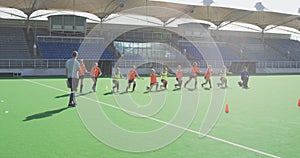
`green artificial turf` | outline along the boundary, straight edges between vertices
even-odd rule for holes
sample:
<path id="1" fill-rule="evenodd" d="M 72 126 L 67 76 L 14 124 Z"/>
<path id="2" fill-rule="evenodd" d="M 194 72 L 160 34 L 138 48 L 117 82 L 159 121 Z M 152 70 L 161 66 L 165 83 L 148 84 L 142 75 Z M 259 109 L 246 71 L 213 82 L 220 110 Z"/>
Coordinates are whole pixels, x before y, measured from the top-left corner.
<path id="1" fill-rule="evenodd" d="M 16 157 L 42 157 L 46 158 L 61 157 L 88 157 L 111 158 L 143 157 L 147 158 L 182 157 L 261 157 L 269 157 L 262 154 L 245 149 L 207 137 L 202 137 L 190 131 L 186 131 L 178 138 L 168 145 L 156 150 L 145 152 L 127 152 L 113 148 L 94 137 L 82 119 L 85 114 L 78 112 L 79 106 L 88 108 L 94 106 L 100 107 L 112 123 L 128 131 L 145 132 L 162 128 L 166 124 L 144 117 L 136 117 L 118 108 L 116 97 L 130 97 L 142 108 L 147 107 L 152 95 L 159 95 L 162 99 L 163 107 L 149 117 L 168 122 L 177 114 L 182 93 L 193 95 L 197 94 L 199 101 L 199 107 L 193 120 L 187 129 L 198 132 L 209 106 L 210 100 L 213 96 L 212 91 L 227 91 L 221 113 L 216 123 L 208 134 L 215 137 L 280 157 L 300 157 L 300 135 L 300 107 L 297 106 L 300 86 L 299 84 L 300 76 L 294 75 L 283 75 L 279 76 L 251 76 L 249 83 L 249 89 L 242 89 L 237 84 L 238 76 L 229 76 L 229 87 L 225 90 L 217 87 L 218 77 L 213 77 L 213 90 L 204 90 L 199 84 L 203 82 L 203 78 L 198 78 L 198 90 L 194 91 L 188 89 L 174 90 L 175 78 L 170 77 L 167 91 L 147 93 L 145 89 L 149 82 L 148 77 L 143 80 L 137 80 L 137 87 L 134 93 L 123 93 L 127 80 L 121 80 L 121 94 L 114 94 L 110 93 L 112 85 L 109 78 L 99 78 L 96 94 L 91 92 L 91 79 L 86 78 L 83 96 L 77 96 L 78 108 L 67 108 L 68 98 L 68 90 L 65 84 L 65 79 L 44 78 L 28 79 L 0 79 L 0 155 L 5 158 Z M 94 120 L 97 126 L 97 115 L 86 115 Z M 229 113 L 224 112 L 225 104 L 229 104 Z M 191 102 L 184 102 L 181 106 L 190 106 Z M 103 128 L 102 132 L 114 133 Z M 193 80 L 187 87 L 193 88 Z M 144 139 L 138 145 L 143 146 Z M 102 104 L 98 102 L 108 103 Z"/>

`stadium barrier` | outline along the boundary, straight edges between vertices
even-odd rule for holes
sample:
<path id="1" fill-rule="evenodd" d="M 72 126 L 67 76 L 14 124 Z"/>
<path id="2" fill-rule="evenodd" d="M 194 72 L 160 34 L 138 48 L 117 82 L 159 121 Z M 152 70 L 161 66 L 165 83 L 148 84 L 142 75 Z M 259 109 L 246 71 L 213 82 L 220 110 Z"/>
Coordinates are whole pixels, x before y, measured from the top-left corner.
<path id="1" fill-rule="evenodd" d="M 0 59 L 0 73 L 14 73 L 20 74 L 14 76 L 27 76 L 51 75 L 55 76 L 60 75 L 65 75 L 65 65 L 66 59 Z M 213 68 L 220 67 L 224 64 L 233 72 L 237 74 L 240 73 L 242 67 L 246 66 L 250 67 L 252 74 L 257 73 L 257 74 L 264 73 L 300 73 L 300 61 L 223 61 L 210 61 Z M 151 60 L 152 61 L 126 60 L 119 61 L 102 60 L 86 59 L 85 64 L 88 70 L 90 69 L 94 62 L 98 62 L 100 67 L 102 69 L 104 76 L 109 76 L 112 72 L 114 67 L 117 66 L 123 69 L 123 73 L 129 68 L 133 65 L 136 65 L 141 74 L 148 74 L 151 67 L 158 70 L 158 73 L 165 66 L 167 66 L 173 70 L 176 70 L 177 65 L 181 64 L 183 68 L 189 71 L 190 67 L 190 63 L 178 60 L 166 60 L 162 63 Z M 196 61 L 201 69 L 205 69 L 207 66 L 205 61 Z"/>

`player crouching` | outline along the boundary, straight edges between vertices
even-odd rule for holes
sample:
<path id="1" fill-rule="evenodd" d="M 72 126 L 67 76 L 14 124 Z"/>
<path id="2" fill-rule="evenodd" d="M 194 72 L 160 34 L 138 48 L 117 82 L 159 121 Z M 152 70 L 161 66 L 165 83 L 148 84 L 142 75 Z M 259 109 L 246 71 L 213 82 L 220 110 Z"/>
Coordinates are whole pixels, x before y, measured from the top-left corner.
<path id="1" fill-rule="evenodd" d="M 232 72 L 229 72 L 226 67 L 227 66 L 223 66 L 222 71 L 220 73 L 220 77 L 221 75 L 220 80 L 222 82 L 218 83 L 217 82 L 218 87 L 228 88 L 226 87 L 228 87 L 227 82 L 227 74 L 232 74 Z"/>
<path id="2" fill-rule="evenodd" d="M 147 86 L 147 90 L 152 91 L 153 86 L 156 86 L 156 92 L 158 89 L 157 74 L 155 73 L 155 69 L 151 69 L 150 72 L 150 86 Z"/>
<path id="3" fill-rule="evenodd" d="M 141 78 L 140 77 L 136 71 L 136 69 L 135 65 L 133 65 L 131 70 L 129 72 L 127 76 L 128 76 L 128 86 L 127 86 L 125 91 L 128 92 L 129 87 L 130 89 L 131 83 L 133 83 L 133 87 L 132 92 L 134 92 L 136 85 L 135 77 Z"/>
<path id="4" fill-rule="evenodd" d="M 161 73 L 161 81 L 163 85 L 160 86 L 160 88 L 165 88 L 163 89 L 167 90 L 167 85 L 168 83 L 167 79 L 168 81 L 168 76 L 172 76 L 172 74 L 168 72 L 168 68 L 166 67 L 164 67 L 162 72 Z"/>
<path id="5" fill-rule="evenodd" d="M 243 80 L 238 82 L 238 83 L 240 87 L 247 89 L 248 88 L 249 74 L 249 73 L 246 66 L 245 66 L 242 72 L 241 73 L 241 80 Z"/>
<path id="6" fill-rule="evenodd" d="M 123 79 L 123 76 L 120 71 L 120 68 L 118 67 L 117 66 L 116 71 L 113 75 L 112 77 L 113 79 L 113 81 L 112 81 L 114 85 L 112 91 L 113 93 L 114 91 L 114 89 L 117 88 L 117 94 L 119 91 L 119 81 L 122 77 Z"/>

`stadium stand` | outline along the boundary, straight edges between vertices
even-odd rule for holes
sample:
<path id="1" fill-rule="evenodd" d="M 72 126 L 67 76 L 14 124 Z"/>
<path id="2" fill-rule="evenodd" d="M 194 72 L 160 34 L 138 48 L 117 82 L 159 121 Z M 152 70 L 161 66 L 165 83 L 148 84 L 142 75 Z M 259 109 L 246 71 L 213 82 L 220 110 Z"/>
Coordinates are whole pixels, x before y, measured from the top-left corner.
<path id="1" fill-rule="evenodd" d="M 229 47 L 226 43 L 217 43 L 216 45 L 214 44 L 210 44 L 202 45 L 200 44 L 196 46 L 196 47 L 191 44 L 179 44 L 182 46 L 179 46 L 181 50 L 182 53 L 187 56 L 188 59 L 204 60 L 201 51 L 210 52 L 219 51 L 221 54 L 223 59 L 226 60 L 240 60 L 239 56 L 235 53 L 234 54 L 234 50 Z"/>
<path id="2" fill-rule="evenodd" d="M 128 53 L 124 54 L 124 59 L 127 60 L 143 60 L 143 57 L 138 54 L 135 54 Z"/>
<path id="3" fill-rule="evenodd" d="M 43 58 L 46 59 L 66 59 L 70 58 L 71 55 L 74 50 L 78 50 L 78 49 L 80 45 L 79 43 L 70 43 L 52 42 L 39 42 L 38 44 Z"/>
<path id="4" fill-rule="evenodd" d="M 106 31 L 100 36 L 105 38 L 72 35 L 74 36 L 53 34 L 44 25 L 40 28 L 31 28 L 29 35 L 24 27 L 17 28 L 13 27 L 3 27 L 0 29 L 2 42 L 0 52 L 1 61 L 0 62 L 0 67 L 10 69 L 19 67 L 40 69 L 55 68 L 59 69 L 63 67 L 65 59 L 70 58 L 72 51 L 77 50 L 79 53 L 79 59 L 85 59 L 88 65 L 93 62 L 98 61 L 102 67 L 110 65 L 105 72 L 109 77 L 111 69 L 114 65 L 123 66 L 144 64 L 148 62 L 158 63 L 162 62 L 175 68 L 179 64 L 184 65 L 188 64 L 184 62 L 187 58 L 190 62 L 197 62 L 200 68 L 205 68 L 207 65 L 203 56 L 203 52 L 207 53 L 219 51 L 225 63 L 229 68 L 232 63 L 247 62 L 251 62 L 256 63 L 257 72 L 262 73 L 279 73 L 275 68 L 299 68 L 300 52 L 300 43 L 291 39 L 286 35 L 265 34 L 265 38 L 262 37 L 260 33 L 254 33 L 248 34 L 244 32 L 221 31 L 211 32 L 210 36 L 200 37 L 196 36 L 188 37 L 192 42 L 188 41 L 187 38 L 172 32 L 160 30 L 156 28 L 138 29 L 127 32 L 113 40 L 109 45 L 105 44 L 105 39 L 110 39 L 111 34 Z M 37 56 L 31 55 L 31 47 L 34 43 L 29 40 L 35 41 L 37 45 Z M 28 56 L 21 55 L 24 50 Z M 13 49 L 17 54 L 11 53 Z M 7 54 L 11 52 L 10 56 L 2 54 Z M 21 59 L 33 59 L 31 60 L 19 60 Z M 92 38 L 87 40 L 85 38 Z M 123 60 L 118 61 L 119 58 Z M 265 70 L 267 68 L 272 70 Z M 155 35 L 160 34 L 160 36 Z"/>
<path id="5" fill-rule="evenodd" d="M 0 38 L 0 58 L 3 59 L 29 59 L 31 58 L 28 48 L 24 31 L 22 28 L 10 27 L 0 27 L 0 33 L 1 31 Z"/>
<path id="6" fill-rule="evenodd" d="M 71 55 L 74 50 L 79 51 L 79 57 L 83 59 L 95 59 L 112 60 L 116 60 L 116 58 L 112 53 L 105 49 L 104 48 L 101 44 L 89 43 L 79 43 L 59 42 L 38 42 L 39 48 L 41 52 L 43 59 L 66 59 L 70 58 Z M 104 52 L 101 55 L 100 52 Z"/>
<path id="7" fill-rule="evenodd" d="M 275 39 L 267 38 L 269 39 L 265 39 L 265 43 L 269 45 L 269 46 L 273 48 L 282 54 L 287 58 L 290 60 L 300 61 L 300 43 L 298 41 L 287 39 Z"/>
<path id="8" fill-rule="evenodd" d="M 230 48 L 227 44 L 223 45 L 225 44 L 217 44 L 218 47 L 221 53 L 223 60 L 230 60 L 228 61 L 232 60 L 236 61 L 234 60 L 240 60 L 240 57 L 236 54 L 234 50 Z"/>
<path id="9" fill-rule="evenodd" d="M 268 45 L 264 43 L 262 39 L 249 37 L 232 37 L 224 36 L 220 38 L 222 39 L 222 41 L 227 43 L 230 48 L 236 52 L 239 52 L 239 58 L 243 60 L 260 61 L 287 61 L 289 60 L 280 53 Z"/>
<path id="10" fill-rule="evenodd" d="M 185 45 L 181 46 L 182 53 L 183 51 L 188 58 L 189 59 L 204 60 L 204 59 L 199 50 L 195 47 L 191 45 Z"/>

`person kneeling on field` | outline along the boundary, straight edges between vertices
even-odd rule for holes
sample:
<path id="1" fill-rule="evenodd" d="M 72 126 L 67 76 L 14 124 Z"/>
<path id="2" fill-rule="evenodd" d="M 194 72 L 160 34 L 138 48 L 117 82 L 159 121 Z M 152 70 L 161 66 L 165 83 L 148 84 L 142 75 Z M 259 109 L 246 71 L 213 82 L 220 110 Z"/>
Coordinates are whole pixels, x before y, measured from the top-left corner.
<path id="1" fill-rule="evenodd" d="M 172 74 L 168 72 L 168 68 L 166 67 L 164 67 L 162 72 L 161 73 L 161 81 L 163 85 L 160 86 L 160 88 L 165 88 L 163 89 L 167 90 L 167 88 L 168 80 L 167 82 L 168 76 L 172 76 Z"/>
<path id="2" fill-rule="evenodd" d="M 147 86 L 147 90 L 152 91 L 153 86 L 156 86 L 156 92 L 158 89 L 157 74 L 156 74 L 154 69 L 151 69 L 150 72 L 150 86 Z"/>
<path id="3" fill-rule="evenodd" d="M 238 82 L 239 86 L 244 88 L 248 88 L 249 74 L 249 73 L 246 66 L 245 66 L 242 72 L 241 73 L 241 80 L 243 80 Z"/>
<path id="4" fill-rule="evenodd" d="M 128 86 L 127 86 L 125 91 L 128 92 L 128 90 L 130 87 L 133 82 L 133 84 L 132 92 L 134 92 L 136 85 L 135 77 L 140 78 L 140 77 L 137 72 L 136 69 L 135 65 L 133 65 L 131 70 L 129 71 L 127 77 L 128 75 Z"/>
<path id="5" fill-rule="evenodd" d="M 227 66 L 223 66 L 222 71 L 220 73 L 220 77 L 221 75 L 220 80 L 222 82 L 218 83 L 217 84 L 219 88 L 220 86 L 223 87 L 225 85 L 224 89 L 225 88 L 227 88 L 228 87 L 227 82 L 227 74 L 232 74 L 232 72 L 229 72 L 226 67 Z"/>
<path id="6" fill-rule="evenodd" d="M 122 77 L 123 79 L 123 76 L 120 71 L 120 69 L 121 68 L 117 67 L 115 72 L 114 73 L 112 77 L 114 79 L 112 80 L 114 85 L 112 88 L 112 92 L 114 92 L 114 89 L 117 88 L 117 92 L 119 92 L 119 81 Z"/>

